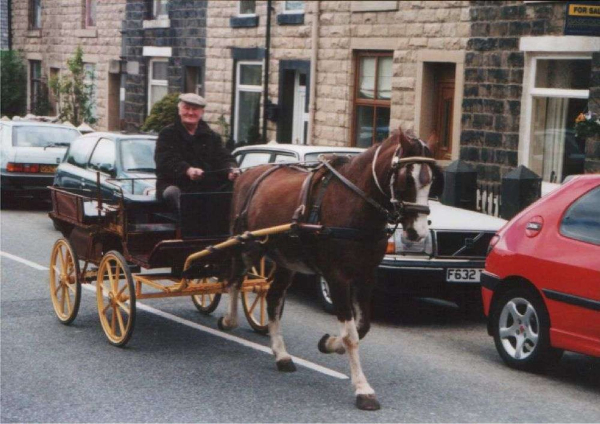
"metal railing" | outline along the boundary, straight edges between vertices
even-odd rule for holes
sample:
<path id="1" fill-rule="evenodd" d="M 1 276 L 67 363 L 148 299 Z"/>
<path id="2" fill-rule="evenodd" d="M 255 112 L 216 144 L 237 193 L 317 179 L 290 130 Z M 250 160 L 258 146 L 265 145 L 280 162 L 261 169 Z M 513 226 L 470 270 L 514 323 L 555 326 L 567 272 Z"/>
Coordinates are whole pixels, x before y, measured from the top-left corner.
<path id="1" fill-rule="evenodd" d="M 482 183 L 477 183 L 477 190 L 476 211 L 497 217 L 501 216 L 500 215 L 501 196 L 500 189 L 500 185 L 496 184 Z"/>

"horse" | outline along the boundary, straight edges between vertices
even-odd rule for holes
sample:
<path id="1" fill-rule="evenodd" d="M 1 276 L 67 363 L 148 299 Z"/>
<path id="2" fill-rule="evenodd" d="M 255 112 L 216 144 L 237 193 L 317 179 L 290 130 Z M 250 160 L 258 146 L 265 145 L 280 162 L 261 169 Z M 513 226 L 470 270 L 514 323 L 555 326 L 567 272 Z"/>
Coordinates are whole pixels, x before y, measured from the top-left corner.
<path id="1" fill-rule="evenodd" d="M 412 241 L 422 240 L 428 233 L 428 199 L 433 181 L 442 174 L 432 158 L 431 148 L 415 137 L 410 137 L 399 129 L 387 139 L 352 158 L 337 157 L 324 159 L 322 165 L 310 171 L 293 166 L 265 165 L 245 171 L 235 182 L 231 210 L 231 234 L 281 225 L 304 218 L 311 209 L 318 212 L 317 221 L 321 229 L 329 229 L 329 235 L 299 234 L 275 236 L 263 243 L 248 243 L 232 255 L 228 285 L 230 300 L 227 314 L 219 319 L 219 329 L 230 330 L 238 326 L 237 301 L 241 284 L 248 269 L 265 254 L 277 267 L 266 297 L 270 340 L 278 371 L 292 372 L 297 369 L 286 349 L 280 328 L 280 320 L 285 294 L 295 273 L 321 274 L 328 283 L 335 313 L 339 322 L 339 336 L 325 334 L 317 344 L 322 353 L 348 354 L 357 407 L 363 410 L 378 410 L 380 405 L 362 370 L 359 355 L 359 342 L 369 332 L 371 295 L 376 279 L 376 270 L 385 253 L 389 231 L 389 224 L 402 225 L 403 237 Z"/>

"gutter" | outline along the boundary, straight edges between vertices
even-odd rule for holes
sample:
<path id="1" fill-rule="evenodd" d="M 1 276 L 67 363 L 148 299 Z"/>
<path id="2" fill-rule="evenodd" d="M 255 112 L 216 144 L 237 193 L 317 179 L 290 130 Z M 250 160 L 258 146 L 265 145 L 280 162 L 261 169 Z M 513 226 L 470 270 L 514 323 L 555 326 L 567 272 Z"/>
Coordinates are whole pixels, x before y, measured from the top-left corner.
<path id="1" fill-rule="evenodd" d="M 267 144 L 267 120 L 269 100 L 268 97 L 269 75 L 270 53 L 271 24 L 272 0 L 268 0 L 267 3 L 266 34 L 265 45 L 265 59 L 264 76 L 263 99 L 263 111 L 262 134 L 262 143 Z"/>
<path id="2" fill-rule="evenodd" d="M 309 116 L 307 140 L 307 145 L 314 145 L 314 136 L 316 104 L 316 94 L 317 72 L 318 40 L 320 13 L 320 1 L 318 0 L 313 2 L 313 12 L 311 48 L 310 79 L 309 110 Z"/>

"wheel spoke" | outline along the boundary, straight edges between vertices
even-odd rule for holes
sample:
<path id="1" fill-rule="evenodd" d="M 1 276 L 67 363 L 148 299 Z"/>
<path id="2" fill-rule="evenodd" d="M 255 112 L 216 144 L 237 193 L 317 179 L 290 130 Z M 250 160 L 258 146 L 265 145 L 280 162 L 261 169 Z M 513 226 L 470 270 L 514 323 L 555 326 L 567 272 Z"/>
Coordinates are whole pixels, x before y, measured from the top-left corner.
<path id="1" fill-rule="evenodd" d="M 260 297 L 258 296 L 256 296 L 250 308 L 249 309 L 249 313 L 252 314 L 257 304 L 260 299 Z"/>
<path id="2" fill-rule="evenodd" d="M 523 348 L 525 339 L 522 337 L 517 337 L 517 340 L 515 350 L 515 359 L 521 359 L 523 352 Z"/>
<path id="3" fill-rule="evenodd" d="M 127 306 L 127 305 L 120 301 L 117 301 L 118 306 L 129 316 L 131 315 L 130 309 Z"/>
<path id="4" fill-rule="evenodd" d="M 124 291 L 128 288 L 128 284 L 126 282 L 123 287 L 117 292 L 116 296 L 119 297 L 123 294 Z M 128 298 L 124 300 L 126 300 L 129 298 L 127 297 Z"/>
<path id="5" fill-rule="evenodd" d="M 52 267 L 52 271 L 53 269 L 54 273 L 59 275 L 61 274 L 60 270 L 56 267 L 57 266 L 53 264 Z"/>
<path id="6" fill-rule="evenodd" d="M 517 309 L 516 305 L 514 301 L 510 301 L 506 306 L 507 307 L 509 312 L 513 318 L 516 323 L 519 319 L 522 319 L 522 316 Z"/>
<path id="7" fill-rule="evenodd" d="M 264 325 L 264 321 L 265 303 L 265 296 L 260 295 L 260 325 Z"/>
<path id="8" fill-rule="evenodd" d="M 114 277 L 113 278 L 112 268 L 109 262 L 106 266 L 106 270 L 109 278 L 109 281 L 112 288 L 113 283 Z M 102 277 L 104 277 L 103 275 Z M 100 279 L 99 280 L 100 282 Z"/>
<path id="9" fill-rule="evenodd" d="M 54 291 L 54 295 L 57 297 L 58 297 L 58 293 L 61 288 L 64 287 L 60 284 L 58 284 L 55 289 Z"/>
<path id="10" fill-rule="evenodd" d="M 116 318 L 115 307 L 113 307 L 111 321 L 111 328 L 113 335 L 116 335 Z"/>
<path id="11" fill-rule="evenodd" d="M 535 310 L 531 304 L 528 304 L 527 307 L 526 311 L 524 315 L 524 321 L 525 325 L 530 326 L 530 322 L 532 317 L 536 318 L 535 317 Z"/>
<path id="12" fill-rule="evenodd" d="M 106 316 L 107 320 L 108 318 L 107 312 L 108 310 L 111 306 L 110 302 L 109 304 L 106 305 L 102 311 L 102 314 Z"/>
<path id="13" fill-rule="evenodd" d="M 65 287 L 63 286 L 61 286 L 61 292 L 62 296 L 60 300 L 61 311 L 64 315 L 65 311 L 65 298 L 66 296 L 65 291 Z"/>
<path id="14" fill-rule="evenodd" d="M 66 265 L 64 256 L 62 250 L 62 245 L 58 247 L 58 251 L 60 262 L 61 262 L 62 270 L 66 270 Z"/>
<path id="15" fill-rule="evenodd" d="M 71 311 L 72 309 L 70 297 L 68 288 L 66 285 L 64 288 L 64 297 L 66 298 L 67 308 L 67 312 Z"/>
<path id="16" fill-rule="evenodd" d="M 501 338 L 513 337 L 517 336 L 515 332 L 518 327 L 515 325 L 510 326 L 512 327 L 501 327 L 499 331 L 499 333 Z"/>
<path id="17" fill-rule="evenodd" d="M 527 339 L 532 342 L 533 346 L 537 345 L 538 339 L 539 338 L 538 334 L 536 334 L 530 331 L 529 331 L 525 334 L 527 334 Z"/>
<path id="18" fill-rule="evenodd" d="M 119 308 L 115 308 L 116 315 L 118 320 L 119 327 L 121 332 L 121 336 L 123 336 L 125 333 L 125 326 Z"/>
<path id="19" fill-rule="evenodd" d="M 75 284 L 72 283 L 67 285 L 68 289 L 75 295 L 76 295 L 76 289 Z"/>
<path id="20" fill-rule="evenodd" d="M 116 294 L 118 290 L 118 287 L 120 279 L 120 265 L 117 261 L 116 263 L 115 270 L 114 279 L 112 282 L 112 292 Z"/>

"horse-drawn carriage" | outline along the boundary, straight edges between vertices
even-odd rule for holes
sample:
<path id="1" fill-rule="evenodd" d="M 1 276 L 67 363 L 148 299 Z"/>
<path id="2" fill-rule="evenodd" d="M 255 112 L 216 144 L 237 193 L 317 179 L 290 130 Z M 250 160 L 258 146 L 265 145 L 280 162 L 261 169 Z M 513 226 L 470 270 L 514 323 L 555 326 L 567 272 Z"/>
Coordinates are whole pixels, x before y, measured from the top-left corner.
<path id="1" fill-rule="evenodd" d="M 65 324 L 71 323 L 77 316 L 81 295 L 81 285 L 96 282 L 98 312 L 103 329 L 110 343 L 121 347 L 129 341 L 134 329 L 137 300 L 155 298 L 189 296 L 201 313 L 209 314 L 215 310 L 226 287 L 220 277 L 226 272 L 228 251 L 211 247 L 230 240 L 228 220 L 231 192 L 182 194 L 182 214 L 176 214 L 170 211 L 164 203 L 148 196 L 134 195 L 122 195 L 114 199 L 102 199 L 101 194 L 54 187 L 50 187 L 53 207 L 49 215 L 64 235 L 54 245 L 51 255 L 50 286 L 53 305 L 58 319 Z M 265 298 L 275 266 L 267 263 L 263 257 L 247 274 L 243 284 L 241 297 L 243 309 L 250 325 L 255 331 L 264 334 L 268 331 Z M 229 245 L 244 241 L 234 239 Z M 266 230 L 264 235 L 270 234 L 274 230 Z"/>
<path id="2" fill-rule="evenodd" d="M 139 299 L 190 295 L 201 313 L 212 313 L 225 290 L 230 294 L 229 309 L 219 321 L 219 329 L 230 330 L 237 326 L 237 299 L 241 292 L 243 309 L 250 324 L 256 331 L 269 334 L 278 370 L 288 373 L 296 369 L 286 349 L 280 329 L 280 320 L 286 291 L 296 272 L 321 274 L 328 281 L 340 332 L 337 336 L 324 335 L 317 345 L 322 353 L 348 353 L 357 406 L 361 409 L 378 410 L 379 403 L 361 368 L 358 350 L 359 341 L 368 333 L 370 326 L 370 301 L 377 267 L 384 255 L 390 231 L 389 224 L 402 226 L 403 233 L 410 241 L 422 240 L 428 233 L 428 195 L 439 172 L 427 144 L 398 130 L 388 139 L 353 158 L 323 158 L 320 165 L 310 168 L 287 164 L 258 167 L 242 174 L 236 182 L 232 196 L 228 193 L 181 195 L 181 216 L 176 217 L 159 202 L 135 196 L 120 196 L 113 201 L 52 187 L 53 210 L 50 215 L 65 236 L 54 244 L 51 257 L 50 288 L 55 311 L 60 321 L 70 323 L 77 315 L 81 294 L 81 284 L 96 282 L 97 304 L 103 329 L 111 344 L 123 347 L 131 336 L 135 321 L 135 302 Z M 141 268 L 152 270 L 167 268 L 167 272 L 140 272 Z M 268 267 L 265 254 L 275 263 Z M 230 227 L 228 218 L 235 217 Z"/>

